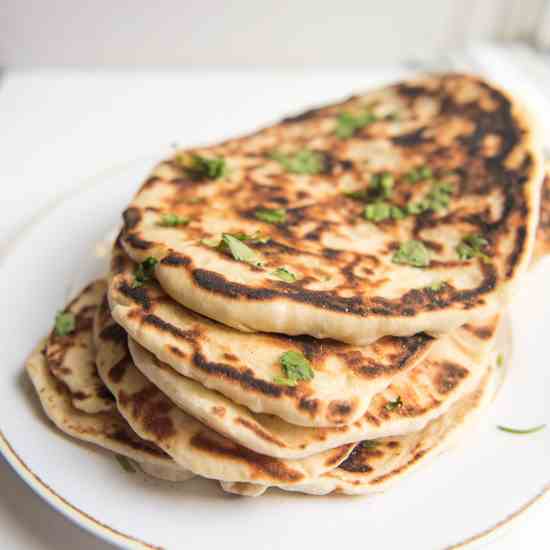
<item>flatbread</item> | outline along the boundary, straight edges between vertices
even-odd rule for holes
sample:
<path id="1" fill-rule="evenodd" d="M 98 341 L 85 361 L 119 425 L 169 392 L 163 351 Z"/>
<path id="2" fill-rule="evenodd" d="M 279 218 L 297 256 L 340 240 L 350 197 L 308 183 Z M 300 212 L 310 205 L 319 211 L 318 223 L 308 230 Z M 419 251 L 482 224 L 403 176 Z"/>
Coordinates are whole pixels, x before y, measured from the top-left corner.
<path id="1" fill-rule="evenodd" d="M 182 467 L 204 477 L 224 481 L 249 482 L 279 486 L 289 486 L 310 481 L 338 466 L 353 450 L 354 444 L 345 445 L 299 460 L 289 460 L 279 459 L 260 454 L 245 448 L 215 432 L 177 407 L 136 368 L 127 349 L 124 331 L 109 318 L 107 308 L 100 308 L 96 317 L 95 328 L 98 370 L 101 377 L 116 398 L 118 409 L 139 436 L 156 444 L 168 454 Z"/>
<path id="2" fill-rule="evenodd" d="M 498 313 L 508 302 L 515 283 L 528 266 L 538 221 L 540 188 L 542 181 L 542 144 L 532 122 L 514 99 L 479 77 L 444 73 L 402 82 L 322 108 L 312 110 L 250 135 L 214 146 L 180 152 L 156 167 L 124 213 L 123 244 L 129 255 L 140 263 L 150 256 L 159 260 L 154 272 L 161 285 L 176 301 L 199 313 L 243 331 L 260 331 L 328 338 L 355 344 L 367 344 L 385 335 L 404 336 L 426 331 L 435 334 L 447 333 L 465 323 Z M 365 202 L 382 203 L 395 207 L 392 215 L 410 213 L 404 218 L 374 222 L 364 219 Z M 249 236 L 245 244 L 253 255 L 232 255 L 228 249 L 215 246 L 223 234 Z M 479 245 L 484 255 L 462 260 L 456 249 L 470 235 L 480 235 L 488 245 Z M 410 254 L 393 255 L 411 240 L 425 245 L 415 262 L 425 267 L 409 266 Z M 228 168 L 220 176 L 220 165 L 205 165 L 189 155 L 223 160 Z M 395 182 L 383 198 L 382 184 L 373 180 L 386 172 Z M 264 210 L 285 209 L 267 222 L 256 217 Z M 296 281 L 283 280 L 273 273 L 283 268 L 294 274 Z M 435 297 L 430 287 L 443 281 L 447 284 Z M 363 201 L 346 196 L 347 191 L 363 192 Z"/>
<path id="3" fill-rule="evenodd" d="M 98 376 L 93 353 L 93 333 L 92 328 L 95 312 L 105 292 L 106 286 L 105 280 L 97 280 L 88 285 L 78 293 L 64 311 L 74 314 L 75 328 L 69 334 L 61 336 L 53 328 L 48 338 L 45 351 L 47 360 L 51 373 L 68 387 L 71 393 L 73 406 L 83 412 L 94 413 L 113 410 L 115 406 L 114 399 Z"/>
<path id="4" fill-rule="evenodd" d="M 107 411 L 91 414 L 76 408 L 73 404 L 73 397 L 67 386 L 52 375 L 45 356 L 46 340 L 43 340 L 37 347 L 26 362 L 26 369 L 45 412 L 52 422 L 63 432 L 72 437 L 98 446 L 117 454 L 131 459 L 138 463 L 145 472 L 154 477 L 176 481 L 184 481 L 194 475 L 175 464 L 166 454 L 157 447 L 139 438 L 130 428 L 128 424 L 116 410 Z"/>
<path id="5" fill-rule="evenodd" d="M 153 280 L 136 288 L 134 284 L 135 264 L 128 259 L 121 250 L 119 244 L 115 244 L 112 262 L 112 275 L 109 287 L 109 299 L 114 319 L 140 344 L 181 373 L 220 393 L 255 412 L 274 414 L 291 423 L 308 426 L 331 426 L 349 424 L 358 419 L 365 413 L 373 396 L 386 388 L 397 375 L 407 372 L 421 361 L 434 343 L 434 339 L 424 334 L 407 337 L 386 337 L 370 345 L 361 347 L 308 337 L 289 337 L 281 335 L 260 333 L 243 333 L 194 313 L 174 301 Z M 295 387 L 289 387 L 273 382 L 276 377 L 282 375 L 280 357 L 287 351 L 298 351 L 309 358 L 316 376 L 311 380 L 301 382 Z"/>
<path id="6" fill-rule="evenodd" d="M 387 389 L 375 396 L 365 414 L 358 420 L 351 424 L 334 428 L 310 428 L 290 424 L 275 416 L 254 413 L 179 373 L 158 359 L 144 348 L 130 339 L 129 346 L 135 366 L 176 405 L 217 432 L 242 445 L 257 452 L 280 458 L 302 458 L 344 444 L 419 431 L 431 420 L 443 414 L 458 400 L 470 392 L 478 385 L 494 343 L 498 322 L 496 318 L 482 324 L 468 325 L 437 341 L 424 361 L 413 369 L 395 379 Z M 397 398 L 400 405 L 394 407 Z"/>
<path id="7" fill-rule="evenodd" d="M 421 466 L 425 465 L 464 436 L 481 417 L 492 398 L 496 384 L 496 374 L 493 367 L 488 367 L 477 388 L 452 406 L 448 412 L 432 421 L 421 431 L 398 437 L 385 438 L 374 441 L 366 441 L 357 446 L 348 459 L 338 468 L 322 476 L 311 483 L 286 489 L 309 494 L 320 495 L 335 493 L 350 495 L 360 495 L 383 492 Z M 222 488 L 228 492 L 248 496 L 260 496 L 267 488 L 252 484 L 222 483 Z"/>

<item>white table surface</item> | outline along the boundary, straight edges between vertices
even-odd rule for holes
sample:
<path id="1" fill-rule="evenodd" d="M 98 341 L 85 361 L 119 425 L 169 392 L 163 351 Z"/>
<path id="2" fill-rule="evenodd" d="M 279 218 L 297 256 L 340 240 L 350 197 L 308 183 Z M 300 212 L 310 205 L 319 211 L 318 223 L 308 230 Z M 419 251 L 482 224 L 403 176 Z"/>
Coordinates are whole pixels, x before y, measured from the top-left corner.
<path id="1" fill-rule="evenodd" d="M 207 142 L 249 130 L 308 105 L 338 97 L 400 75 L 397 69 L 371 71 L 357 69 L 309 73 L 280 71 L 154 72 L 99 72 L 57 71 L 7 72 L 0 81 L 0 198 L 2 215 L 0 219 L 0 252 L 8 247 L 32 220 L 41 215 L 59 198 L 76 190 L 101 172 L 142 157 L 153 157 L 174 141 L 182 145 Z M 103 550 L 111 547 L 72 525 L 42 501 L 21 481 L 4 461 L 0 458 L 0 547 L 8 549 Z M 550 547 L 550 498 L 546 498 L 527 512 L 512 530 L 493 542 L 490 547 L 496 550 L 541 549 Z"/>

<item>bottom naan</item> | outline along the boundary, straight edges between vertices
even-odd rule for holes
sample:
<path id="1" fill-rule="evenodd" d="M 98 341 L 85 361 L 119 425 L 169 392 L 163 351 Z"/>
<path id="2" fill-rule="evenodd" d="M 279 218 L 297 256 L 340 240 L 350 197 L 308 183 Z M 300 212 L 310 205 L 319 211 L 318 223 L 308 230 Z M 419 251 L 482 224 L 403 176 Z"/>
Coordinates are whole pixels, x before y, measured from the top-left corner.
<path id="1" fill-rule="evenodd" d="M 358 445 L 346 460 L 336 469 L 321 476 L 310 483 L 284 488 L 287 490 L 315 495 L 339 494 L 354 495 L 362 495 L 382 492 L 419 467 L 425 464 L 455 443 L 480 418 L 493 397 L 497 377 L 494 367 L 488 367 L 478 387 L 472 392 L 454 404 L 447 413 L 432 421 L 422 430 L 402 437 L 391 437 L 365 441 Z M 224 491 L 245 496 L 258 496 L 266 491 L 269 487 L 255 484 L 231 483 L 221 482 Z"/>
<path id="2" fill-rule="evenodd" d="M 191 473 L 178 465 L 158 447 L 138 437 L 116 409 L 115 400 L 97 375 L 92 344 L 93 332 L 92 322 L 106 284 L 100 279 L 85 287 L 65 309 L 75 315 L 76 321 L 73 328 L 60 336 L 54 331 L 37 346 L 27 361 L 25 367 L 45 413 L 58 428 L 69 436 L 98 446 L 135 461 L 145 473 L 156 478 L 172 481 L 183 481 L 193 477 Z"/>

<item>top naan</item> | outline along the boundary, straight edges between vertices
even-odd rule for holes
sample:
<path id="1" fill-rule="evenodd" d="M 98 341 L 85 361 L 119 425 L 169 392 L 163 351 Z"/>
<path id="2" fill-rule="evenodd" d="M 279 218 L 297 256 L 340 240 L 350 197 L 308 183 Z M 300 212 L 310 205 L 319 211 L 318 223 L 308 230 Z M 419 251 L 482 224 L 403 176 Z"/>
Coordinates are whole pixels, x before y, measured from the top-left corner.
<path id="1" fill-rule="evenodd" d="M 152 256 L 159 261 L 153 272 L 163 288 L 177 301 L 195 311 L 243 331 L 261 331 L 329 338 L 355 344 L 366 344 L 386 335 L 406 336 L 422 331 L 440 334 L 500 310 L 508 300 L 513 284 L 528 265 L 537 226 L 542 167 L 539 141 L 526 114 L 509 96 L 478 77 L 447 73 L 399 83 L 333 105 L 309 111 L 251 135 L 212 146 L 179 153 L 157 166 L 125 212 L 123 243 L 128 254 L 139 263 Z M 216 246 L 224 234 L 230 235 L 221 246 Z"/>

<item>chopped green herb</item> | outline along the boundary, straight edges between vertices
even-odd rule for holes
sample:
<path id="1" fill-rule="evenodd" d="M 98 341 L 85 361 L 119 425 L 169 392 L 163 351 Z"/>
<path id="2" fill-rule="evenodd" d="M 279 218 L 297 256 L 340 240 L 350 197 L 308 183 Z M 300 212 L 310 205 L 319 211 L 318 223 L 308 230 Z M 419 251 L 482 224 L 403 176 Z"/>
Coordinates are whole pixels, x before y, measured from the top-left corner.
<path id="1" fill-rule="evenodd" d="M 363 215 L 366 220 L 371 221 L 376 223 L 391 218 L 391 208 L 390 204 L 383 202 L 375 202 L 377 203 L 372 203 L 366 206 L 364 210 Z"/>
<path id="2" fill-rule="evenodd" d="M 421 241 L 413 240 L 402 243 L 399 248 L 394 254 L 392 258 L 392 262 L 399 264 L 406 264 L 415 267 L 427 267 L 430 263 L 429 251 L 428 250 Z"/>
<path id="3" fill-rule="evenodd" d="M 369 191 L 375 194 L 380 198 L 389 198 L 394 185 L 394 179 L 393 175 L 387 172 L 382 172 L 384 173 L 374 174 L 371 178 L 369 187 Z"/>
<path id="4" fill-rule="evenodd" d="M 405 218 L 406 216 L 405 212 L 400 208 L 385 202 L 374 202 L 366 206 L 363 212 L 363 215 L 366 220 L 371 221 L 375 223 L 389 219 L 399 220 Z"/>
<path id="5" fill-rule="evenodd" d="M 435 212 L 438 212 L 448 207 L 450 203 L 450 199 L 454 190 L 452 185 L 446 182 L 435 182 L 425 198 L 415 203 L 410 203 L 405 207 L 408 214 L 415 215 L 420 214 L 428 210 Z"/>
<path id="6" fill-rule="evenodd" d="M 365 201 L 368 200 L 369 196 L 369 190 L 367 189 L 360 189 L 362 190 L 350 191 L 344 191 L 343 194 L 348 197 L 357 200 Z"/>
<path id="7" fill-rule="evenodd" d="M 308 360 L 301 352 L 293 351 L 288 351 L 283 353 L 279 360 L 284 374 L 284 377 L 279 376 L 274 379 L 275 383 L 290 386 L 295 386 L 300 380 L 309 380 L 313 379 L 315 374 Z"/>
<path id="8" fill-rule="evenodd" d="M 227 168 L 225 160 L 222 158 L 210 158 L 204 157 L 194 154 L 188 154 L 184 153 L 176 155 L 175 159 L 177 163 L 192 180 L 199 181 L 208 179 L 209 180 L 215 180 L 224 177 L 227 173 Z"/>
<path id="9" fill-rule="evenodd" d="M 422 213 L 428 210 L 428 205 L 427 201 L 423 200 L 422 200 L 415 203 L 410 203 L 406 205 L 405 210 L 408 214 L 413 215 L 417 215 Z"/>
<path id="10" fill-rule="evenodd" d="M 460 260 L 465 261 L 478 257 L 484 262 L 489 264 L 491 260 L 489 256 L 482 251 L 488 245 L 488 241 L 481 235 L 477 234 L 472 234 L 463 238 L 460 244 L 457 244 L 456 251 Z"/>
<path id="11" fill-rule="evenodd" d="M 499 425 L 496 427 L 500 430 L 508 433 L 517 434 L 529 434 L 537 432 L 542 430 L 546 428 L 546 424 L 543 424 L 527 429 L 519 429 L 507 427 Z"/>
<path id="12" fill-rule="evenodd" d="M 348 112 L 341 113 L 338 118 L 335 133 L 336 136 L 341 139 L 346 139 L 351 137 L 358 131 L 364 128 L 370 124 L 377 121 L 378 117 L 374 115 L 368 108 L 364 113 L 358 115 L 354 115 Z"/>
<path id="13" fill-rule="evenodd" d="M 135 278 L 132 286 L 135 288 L 142 286 L 146 282 L 152 280 L 154 273 L 154 269 L 158 262 L 156 258 L 152 257 L 148 257 L 142 262 L 138 265 L 134 273 Z"/>
<path id="14" fill-rule="evenodd" d="M 115 454 L 115 457 L 118 463 L 119 463 L 123 470 L 129 473 L 136 473 L 136 469 L 135 468 L 131 462 L 127 457 L 117 454 Z"/>
<path id="15" fill-rule="evenodd" d="M 435 182 L 426 197 L 428 204 L 428 209 L 437 212 L 447 208 L 450 203 L 450 199 L 454 191 L 454 187 L 449 182 Z"/>
<path id="16" fill-rule="evenodd" d="M 391 218 L 397 220 L 404 219 L 407 215 L 405 211 L 401 208 L 392 205 L 390 208 L 390 212 Z"/>
<path id="17" fill-rule="evenodd" d="M 224 233 L 222 236 L 222 242 L 229 250 L 235 260 L 251 264 L 259 267 L 261 264 L 255 251 L 242 242 L 242 240 L 230 234 Z"/>
<path id="18" fill-rule="evenodd" d="M 325 168 L 325 158 L 323 153 L 305 149 L 292 154 L 287 154 L 276 152 L 271 153 L 270 158 L 280 163 L 286 171 L 298 174 L 317 174 L 322 172 Z"/>
<path id="19" fill-rule="evenodd" d="M 363 449 L 367 450 L 372 449 L 378 446 L 379 444 L 380 443 L 376 440 L 365 440 L 360 443 L 360 447 Z"/>
<path id="20" fill-rule="evenodd" d="M 432 177 L 432 169 L 427 166 L 423 166 L 421 167 L 415 168 L 409 171 L 406 176 L 411 182 L 415 183 L 422 180 L 429 179 Z"/>
<path id="21" fill-rule="evenodd" d="M 281 376 L 276 376 L 273 380 L 275 384 L 293 387 L 297 385 L 297 381 L 293 379 L 288 378 Z"/>
<path id="22" fill-rule="evenodd" d="M 364 201 L 373 201 L 364 208 L 363 215 L 365 219 L 376 223 L 390 218 L 396 220 L 406 218 L 406 213 L 403 209 L 384 201 L 390 197 L 394 184 L 394 179 L 393 175 L 387 172 L 376 174 L 372 174 L 368 189 L 353 191 L 345 191 L 344 194 L 353 199 Z"/>
<path id="23" fill-rule="evenodd" d="M 504 363 L 504 357 L 502 353 L 499 353 L 497 356 L 496 362 L 498 367 L 502 367 Z"/>
<path id="24" fill-rule="evenodd" d="M 425 288 L 433 292 L 439 292 L 445 288 L 447 284 L 445 281 L 437 281 L 426 287 Z"/>
<path id="25" fill-rule="evenodd" d="M 387 411 L 392 411 L 398 408 L 402 407 L 403 403 L 400 395 L 395 400 L 387 402 L 384 407 Z"/>
<path id="26" fill-rule="evenodd" d="M 186 217 L 181 217 L 176 214 L 170 213 L 163 215 L 161 219 L 158 223 L 159 226 L 166 227 L 174 227 L 188 224 L 190 221 L 190 219 Z"/>
<path id="27" fill-rule="evenodd" d="M 262 235 L 260 231 L 256 231 L 253 235 L 248 235 L 243 233 L 233 234 L 233 236 L 241 241 L 248 241 L 255 244 L 264 244 L 270 241 L 270 236 Z"/>
<path id="28" fill-rule="evenodd" d="M 286 222 L 286 210 L 282 208 L 277 209 L 259 209 L 255 211 L 255 217 L 260 220 L 268 223 L 275 224 L 280 224 Z"/>
<path id="29" fill-rule="evenodd" d="M 250 235 L 245 234 L 241 233 L 232 234 L 231 236 L 240 241 L 247 241 L 254 244 L 264 244 L 270 242 L 270 236 L 263 235 L 259 232 L 255 232 L 254 234 Z M 223 251 L 229 251 L 229 248 L 222 238 L 204 238 L 200 240 L 200 243 L 211 248 L 218 248 Z"/>
<path id="30" fill-rule="evenodd" d="M 71 333 L 75 329 L 76 321 L 75 315 L 71 312 L 66 312 L 60 311 L 56 314 L 55 321 L 55 333 L 59 336 L 65 336 Z"/>
<path id="31" fill-rule="evenodd" d="M 353 199 L 365 201 L 386 199 L 390 197 L 394 184 L 394 178 L 392 174 L 385 172 L 372 175 L 369 184 L 368 188 L 352 191 L 344 191 L 343 194 L 348 197 Z"/>
<path id="32" fill-rule="evenodd" d="M 297 278 L 295 274 L 285 268 L 279 268 L 274 271 L 270 274 L 272 275 L 284 281 L 284 282 L 291 283 L 295 282 Z"/>

